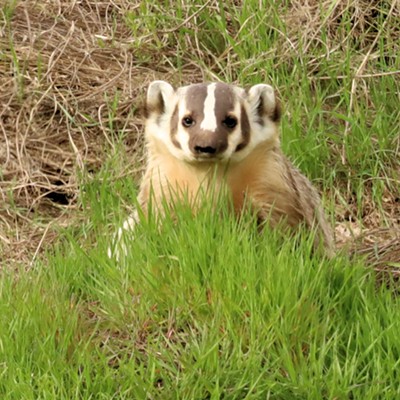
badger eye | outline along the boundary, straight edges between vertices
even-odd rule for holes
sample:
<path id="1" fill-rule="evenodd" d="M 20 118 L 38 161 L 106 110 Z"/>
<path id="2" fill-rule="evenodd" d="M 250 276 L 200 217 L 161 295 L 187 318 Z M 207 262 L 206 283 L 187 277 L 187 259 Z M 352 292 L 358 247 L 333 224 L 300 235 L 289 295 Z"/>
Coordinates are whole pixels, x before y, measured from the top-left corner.
<path id="1" fill-rule="evenodd" d="M 224 126 L 225 126 L 230 129 L 231 129 L 235 128 L 237 124 L 237 120 L 236 118 L 231 116 L 227 116 L 222 122 Z"/>
<path id="2" fill-rule="evenodd" d="M 182 119 L 182 125 L 186 127 L 191 127 L 195 122 L 192 117 L 188 116 L 187 116 Z"/>

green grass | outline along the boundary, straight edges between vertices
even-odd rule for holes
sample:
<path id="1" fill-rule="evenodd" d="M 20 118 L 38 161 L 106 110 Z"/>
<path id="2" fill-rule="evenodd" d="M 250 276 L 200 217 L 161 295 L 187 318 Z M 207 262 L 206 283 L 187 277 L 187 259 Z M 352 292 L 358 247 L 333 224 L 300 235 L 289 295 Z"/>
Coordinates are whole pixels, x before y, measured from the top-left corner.
<path id="1" fill-rule="evenodd" d="M 0 292 L 0 345 L 1 355 L 0 396 L 5 399 L 138 398 L 248 398 L 317 399 L 326 398 L 393 399 L 400 395 L 398 370 L 400 342 L 397 338 L 400 327 L 399 301 L 390 290 L 376 287 L 373 273 L 360 262 L 350 262 L 344 255 L 328 261 L 312 254 L 312 239 L 304 232 L 299 233 L 298 240 L 290 240 L 269 229 L 260 236 L 250 215 L 238 222 L 228 215 L 223 204 L 218 218 L 206 204 L 195 220 L 186 207 L 179 207 L 177 223 L 167 217 L 161 228 L 151 221 L 139 226 L 129 246 L 129 255 L 118 262 L 107 258 L 106 250 L 113 237 L 106 221 L 117 224 L 117 215 L 110 222 L 108 205 L 117 202 L 109 184 L 99 180 L 87 185 L 83 196 L 90 206 L 87 224 L 78 232 L 66 232 L 63 242 L 29 272 L 3 273 Z M 126 193 L 131 190 L 127 181 Z"/>
<path id="2" fill-rule="evenodd" d="M 98 174 L 83 176 L 79 200 L 84 222 L 61 231 L 61 239 L 28 270 L 0 270 L 0 399 L 313 399 L 400 399 L 400 315 L 399 300 L 391 288 L 377 287 L 374 273 L 358 258 L 350 260 L 344 253 L 329 261 L 312 254 L 312 238 L 302 231 L 293 239 L 268 230 L 259 235 L 249 214 L 237 223 L 221 203 L 218 217 L 206 204 L 196 219 L 183 207 L 177 207 L 177 222 L 168 216 L 160 228 L 152 220 L 139 226 L 129 245 L 129 254 L 118 262 L 105 256 L 115 231 L 135 203 L 137 183 L 121 174 L 128 161 L 122 143 L 126 133 L 117 131 L 116 112 L 121 96 L 120 92 L 105 93 L 109 157 Z M 332 193 L 337 190 L 344 202 L 353 193 L 359 201 L 360 214 L 366 194 L 378 205 L 386 189 L 398 196 L 399 188 L 393 181 L 398 164 L 399 88 L 398 75 L 374 76 L 360 80 L 352 99 L 351 90 L 354 75 L 368 48 L 368 29 L 382 29 L 391 2 L 383 1 L 378 27 L 370 26 L 362 37 L 352 37 L 336 48 L 325 23 L 315 41 L 308 43 L 303 37 L 291 51 L 282 47 L 291 31 L 283 16 L 290 2 L 266 2 L 261 10 L 258 1 L 246 1 L 241 9 L 216 1 L 179 29 L 175 29 L 205 3 L 181 1 L 173 6 L 145 1 L 132 11 L 126 11 L 125 23 L 134 38 L 130 47 L 139 65 L 170 72 L 174 84 L 184 83 L 191 65 L 201 66 L 205 78 L 232 81 L 244 86 L 262 82 L 274 84 L 283 103 L 282 140 L 284 151 L 322 188 Z M 365 73 L 399 71 L 398 44 L 391 37 L 393 22 L 387 23 Z M 352 33 L 352 8 L 348 7 L 335 27 L 341 40 Z M 13 50 L 11 56 L 17 76 L 23 72 Z M 323 20 L 329 21 L 334 3 L 321 11 Z M 88 115 L 87 125 L 80 126 L 82 132 L 93 123 Z M 11 6 L 2 11 L 11 19 Z M 74 123 L 67 110 L 60 110 Z"/>

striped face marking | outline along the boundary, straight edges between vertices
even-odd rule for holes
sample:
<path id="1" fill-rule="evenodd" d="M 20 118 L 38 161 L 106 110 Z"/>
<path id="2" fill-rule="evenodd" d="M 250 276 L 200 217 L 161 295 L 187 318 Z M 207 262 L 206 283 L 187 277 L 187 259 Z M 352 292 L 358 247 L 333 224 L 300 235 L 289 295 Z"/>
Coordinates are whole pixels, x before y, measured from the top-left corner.
<path id="1" fill-rule="evenodd" d="M 254 86 L 247 91 L 239 87 L 222 83 L 201 83 L 182 87 L 175 90 L 167 82 L 155 81 L 149 88 L 147 100 L 147 110 L 146 133 L 149 139 L 162 142 L 165 146 L 176 158 L 192 162 L 210 161 L 214 162 L 231 160 L 237 162 L 244 159 L 260 143 L 277 138 L 278 133 L 276 126 L 278 111 L 272 88 L 267 85 L 260 84 Z"/>
<path id="2" fill-rule="evenodd" d="M 207 96 L 204 102 L 204 108 L 203 115 L 206 116 L 201 123 L 200 128 L 204 130 L 208 130 L 214 132 L 217 128 L 217 121 L 215 113 L 216 99 L 215 94 L 216 84 L 214 83 L 207 86 Z"/>
<path id="3" fill-rule="evenodd" d="M 221 83 L 213 83 L 209 84 L 202 84 L 192 85 L 186 88 L 182 93 L 182 97 L 185 99 L 180 108 L 180 118 L 181 124 L 178 128 L 181 138 L 188 137 L 187 148 L 197 159 L 207 159 L 215 157 L 220 158 L 229 145 L 229 137 L 236 129 L 240 116 L 240 109 L 239 100 L 231 86 Z"/>

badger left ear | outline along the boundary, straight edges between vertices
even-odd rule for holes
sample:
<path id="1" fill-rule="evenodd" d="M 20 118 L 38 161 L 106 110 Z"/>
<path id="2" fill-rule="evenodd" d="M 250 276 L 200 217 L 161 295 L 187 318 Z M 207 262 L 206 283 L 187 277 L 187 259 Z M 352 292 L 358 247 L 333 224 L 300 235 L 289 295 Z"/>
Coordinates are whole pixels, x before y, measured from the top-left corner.
<path id="1" fill-rule="evenodd" d="M 266 117 L 270 118 L 274 122 L 279 122 L 281 114 L 281 111 L 279 103 L 275 95 L 274 90 L 270 85 L 264 84 L 258 84 L 251 87 L 248 92 L 248 100 L 250 104 L 252 111 L 261 118 Z"/>
<path id="2" fill-rule="evenodd" d="M 145 112 L 147 118 L 154 113 L 158 115 L 164 114 L 167 110 L 170 103 L 171 103 L 171 99 L 175 92 L 173 87 L 167 82 L 158 80 L 159 81 L 154 81 L 149 85 L 147 93 Z"/>

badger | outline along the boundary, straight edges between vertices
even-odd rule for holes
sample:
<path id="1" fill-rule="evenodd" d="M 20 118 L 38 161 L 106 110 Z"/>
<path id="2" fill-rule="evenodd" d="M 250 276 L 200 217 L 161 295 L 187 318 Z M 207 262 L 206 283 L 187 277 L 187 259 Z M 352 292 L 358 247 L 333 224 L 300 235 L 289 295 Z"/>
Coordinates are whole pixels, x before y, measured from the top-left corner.
<path id="1" fill-rule="evenodd" d="M 257 84 L 246 90 L 237 86 L 224 83 L 205 83 L 193 84 L 175 89 L 167 82 L 158 80 L 151 83 L 148 88 L 145 106 L 145 132 L 147 155 L 147 164 L 138 195 L 138 202 L 142 212 L 146 216 L 151 206 L 153 214 L 162 215 L 165 204 L 172 204 L 180 199 L 188 199 L 194 211 L 200 190 L 205 195 L 227 189 L 235 214 L 240 215 L 244 207 L 251 207 L 261 225 L 267 223 L 273 227 L 280 224 L 294 228 L 304 225 L 315 232 L 315 247 L 323 248 L 328 256 L 332 256 L 334 248 L 333 234 L 324 214 L 320 197 L 311 183 L 281 152 L 279 134 L 280 106 L 272 87 L 266 84 Z M 126 244 L 120 244 L 124 230 L 133 228 L 139 220 L 137 210 L 119 229 L 114 246 L 115 253 L 127 252 Z M 109 250 L 109 257 L 114 252 Z"/>

